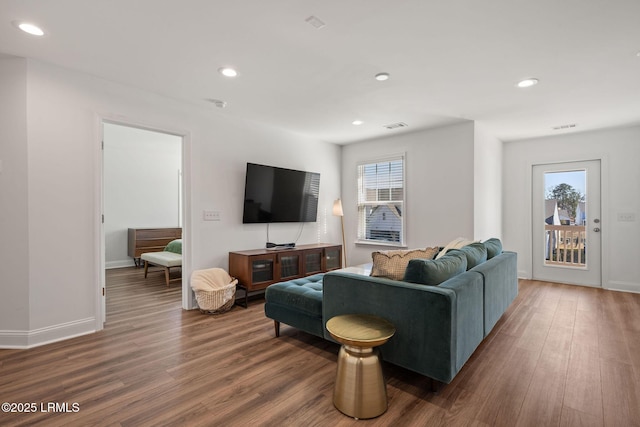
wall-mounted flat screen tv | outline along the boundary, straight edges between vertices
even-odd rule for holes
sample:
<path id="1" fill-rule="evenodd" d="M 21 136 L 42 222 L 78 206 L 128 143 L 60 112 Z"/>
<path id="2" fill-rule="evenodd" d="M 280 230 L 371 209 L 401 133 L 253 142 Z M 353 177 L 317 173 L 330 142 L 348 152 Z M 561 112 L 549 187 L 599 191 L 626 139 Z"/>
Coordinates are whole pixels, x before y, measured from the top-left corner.
<path id="1" fill-rule="evenodd" d="M 243 223 L 312 222 L 316 222 L 317 214 L 320 178 L 319 173 L 288 169 L 251 163 L 247 163 L 246 173 L 243 218 Z"/>

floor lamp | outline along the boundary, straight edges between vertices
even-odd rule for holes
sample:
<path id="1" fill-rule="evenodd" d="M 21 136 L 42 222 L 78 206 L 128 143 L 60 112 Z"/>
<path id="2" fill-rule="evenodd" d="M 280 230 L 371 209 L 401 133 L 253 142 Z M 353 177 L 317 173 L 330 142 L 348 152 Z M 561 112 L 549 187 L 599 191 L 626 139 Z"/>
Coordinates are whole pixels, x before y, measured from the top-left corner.
<path id="1" fill-rule="evenodd" d="M 333 209 L 333 216 L 339 216 L 341 220 L 342 230 L 342 251 L 344 255 L 344 263 L 343 268 L 347 267 L 347 257 L 345 239 L 344 226 L 344 222 L 343 217 L 344 217 L 341 199 L 334 200 Z"/>

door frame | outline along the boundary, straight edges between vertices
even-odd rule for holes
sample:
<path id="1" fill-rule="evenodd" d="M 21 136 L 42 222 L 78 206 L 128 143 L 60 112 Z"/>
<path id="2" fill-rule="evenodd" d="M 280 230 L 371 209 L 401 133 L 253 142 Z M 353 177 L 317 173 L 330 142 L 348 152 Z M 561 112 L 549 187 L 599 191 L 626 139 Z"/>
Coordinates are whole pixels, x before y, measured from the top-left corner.
<path id="1" fill-rule="evenodd" d="M 532 210 L 532 277 L 536 280 L 542 280 L 602 288 L 602 232 L 595 233 L 591 229 L 601 224 L 601 160 L 591 160 L 589 161 L 579 161 L 535 164 L 532 168 L 532 208 L 536 207 L 536 211 Z M 558 265 L 546 264 L 540 252 L 547 246 L 541 240 L 545 227 L 543 227 L 540 215 L 545 208 L 546 193 L 548 189 L 539 179 L 545 180 L 547 175 L 551 173 L 569 172 L 585 170 L 585 191 L 587 210 L 587 222 L 585 226 L 587 249 L 584 266 L 572 265 Z M 597 217 L 600 224 L 591 223 Z"/>
<path id="2" fill-rule="evenodd" d="M 106 123 L 173 135 L 181 138 L 182 166 L 181 192 L 182 196 L 182 222 L 183 258 L 181 271 L 182 277 L 182 309 L 189 310 L 195 308 L 194 301 L 187 279 L 192 271 L 191 243 L 191 139 L 190 132 L 182 129 L 172 128 L 152 123 L 147 123 L 112 114 L 95 114 L 95 124 L 96 148 L 94 160 L 95 220 L 95 272 L 94 276 L 96 289 L 95 310 L 96 331 L 103 329 L 106 318 L 106 292 L 103 291 L 106 285 L 105 264 L 105 239 L 103 219 L 104 209 L 104 153 L 103 149 L 104 123 Z"/>
<path id="3" fill-rule="evenodd" d="M 526 197 L 528 221 L 528 232 L 525 234 L 526 238 L 526 244 L 529 252 L 526 258 L 528 265 L 526 278 L 531 279 L 533 278 L 533 199 L 533 167 L 542 164 L 552 164 L 578 162 L 600 160 L 601 190 L 601 208 L 600 217 L 602 225 L 608 225 L 611 221 L 609 211 L 610 202 L 608 193 L 609 183 L 609 161 L 607 153 L 601 153 L 601 154 L 587 157 L 546 158 L 542 156 L 534 159 L 530 159 L 527 163 L 528 169 L 526 175 L 526 180 L 527 190 L 529 197 Z M 608 249 L 610 246 L 608 228 L 604 226 L 601 232 L 601 289 L 612 289 L 609 282 L 610 278 L 609 272 L 610 270 L 610 252 Z"/>

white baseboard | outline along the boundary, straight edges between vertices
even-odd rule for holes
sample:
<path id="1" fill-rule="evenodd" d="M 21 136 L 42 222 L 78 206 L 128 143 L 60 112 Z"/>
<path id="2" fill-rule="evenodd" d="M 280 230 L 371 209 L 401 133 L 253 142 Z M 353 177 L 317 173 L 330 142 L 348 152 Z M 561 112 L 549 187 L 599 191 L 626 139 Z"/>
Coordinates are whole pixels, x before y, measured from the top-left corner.
<path id="1" fill-rule="evenodd" d="M 131 267 L 135 266 L 135 263 L 132 258 L 127 260 L 110 261 L 105 263 L 105 268 L 108 269 L 122 268 L 127 267 Z"/>
<path id="2" fill-rule="evenodd" d="M 627 282 L 623 281 L 609 281 L 608 285 L 606 289 L 611 290 L 618 291 L 622 291 L 636 293 L 640 293 L 640 283 Z"/>
<path id="3" fill-rule="evenodd" d="M 93 317 L 51 326 L 29 331 L 9 330 L 0 330 L 0 348 L 5 349 L 26 349 L 35 347 L 95 332 L 96 321 Z"/>

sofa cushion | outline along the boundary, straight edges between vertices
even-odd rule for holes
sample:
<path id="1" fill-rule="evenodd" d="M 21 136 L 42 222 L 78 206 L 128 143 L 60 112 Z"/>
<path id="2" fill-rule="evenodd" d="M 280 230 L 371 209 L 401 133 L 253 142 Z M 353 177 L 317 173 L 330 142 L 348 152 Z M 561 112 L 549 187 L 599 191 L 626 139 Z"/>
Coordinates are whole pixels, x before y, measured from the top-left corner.
<path id="1" fill-rule="evenodd" d="M 466 269 L 468 270 L 480 264 L 484 263 L 487 259 L 487 249 L 483 243 L 476 242 L 465 246 L 459 249 L 454 249 L 448 252 L 448 254 L 458 251 L 462 252 L 466 257 L 467 261 L 467 265 Z"/>
<path id="2" fill-rule="evenodd" d="M 465 254 L 459 251 L 455 251 L 447 254 L 439 259 L 435 260 L 414 259 L 409 261 L 403 280 L 407 282 L 435 286 L 453 277 L 466 271 L 467 263 L 467 258 Z"/>
<path id="3" fill-rule="evenodd" d="M 454 249 L 458 249 L 470 244 L 474 242 L 471 240 L 466 239 L 462 237 L 458 237 L 450 242 L 443 248 L 441 249 L 435 258 L 436 259 L 438 259 L 444 256 L 449 250 Z"/>
<path id="4" fill-rule="evenodd" d="M 491 238 L 482 243 L 487 248 L 487 259 L 490 259 L 502 253 L 503 252 L 502 245 L 501 241 L 499 239 L 495 238 Z"/>
<path id="5" fill-rule="evenodd" d="M 404 276 L 406 268 L 410 260 L 415 259 L 432 259 L 438 252 L 438 247 L 431 248 L 406 250 L 379 251 L 372 252 L 373 263 L 370 275 L 376 277 L 385 277 L 394 280 L 402 280 Z"/>

